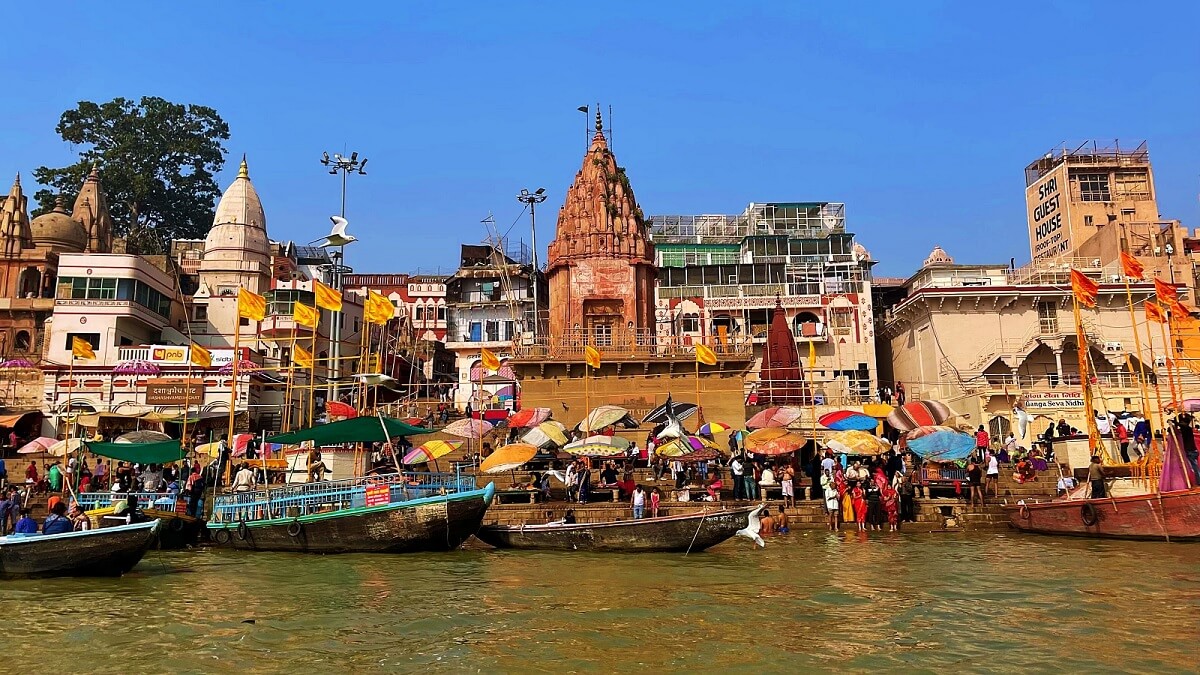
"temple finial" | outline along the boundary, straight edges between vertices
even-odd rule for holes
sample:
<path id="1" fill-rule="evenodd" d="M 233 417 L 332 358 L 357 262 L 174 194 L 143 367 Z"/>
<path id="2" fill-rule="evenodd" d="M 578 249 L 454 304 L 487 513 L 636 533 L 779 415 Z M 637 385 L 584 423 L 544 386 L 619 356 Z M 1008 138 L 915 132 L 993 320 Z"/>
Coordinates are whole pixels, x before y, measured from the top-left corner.
<path id="1" fill-rule="evenodd" d="M 597 103 L 596 112 L 595 130 L 599 133 L 603 131 L 603 125 L 602 116 L 599 103 Z"/>
<path id="2" fill-rule="evenodd" d="M 238 173 L 236 178 L 249 178 L 248 170 L 248 166 L 245 153 L 243 154 Z"/>

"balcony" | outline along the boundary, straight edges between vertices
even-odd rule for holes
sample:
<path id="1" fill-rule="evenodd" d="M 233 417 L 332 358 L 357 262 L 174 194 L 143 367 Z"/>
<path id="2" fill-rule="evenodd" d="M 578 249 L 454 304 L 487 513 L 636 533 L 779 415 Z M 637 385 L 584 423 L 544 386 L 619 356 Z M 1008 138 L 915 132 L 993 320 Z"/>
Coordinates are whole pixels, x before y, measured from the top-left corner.
<path id="1" fill-rule="evenodd" d="M 696 357 L 696 344 L 702 340 L 686 336 L 658 336 L 648 329 L 633 329 L 601 334 L 592 333 L 582 330 L 573 330 L 559 336 L 543 336 L 528 339 L 513 345 L 513 359 L 519 361 L 535 361 L 583 362 L 585 344 L 598 348 L 604 361 L 677 360 L 693 361 Z M 752 358 L 753 346 L 750 342 L 729 340 L 723 343 L 710 339 L 702 341 L 713 350 L 719 360 L 747 360 Z"/>
<path id="2" fill-rule="evenodd" d="M 265 317 L 261 325 L 261 334 L 265 337 L 278 338 L 301 337 L 308 337 L 312 335 L 313 329 L 305 325 L 296 323 L 292 315 L 288 314 L 272 314 Z"/>
<path id="3" fill-rule="evenodd" d="M 49 312 L 54 310 L 55 300 L 53 297 L 23 297 L 21 298 L 0 298 L 0 311 L 36 311 Z"/>

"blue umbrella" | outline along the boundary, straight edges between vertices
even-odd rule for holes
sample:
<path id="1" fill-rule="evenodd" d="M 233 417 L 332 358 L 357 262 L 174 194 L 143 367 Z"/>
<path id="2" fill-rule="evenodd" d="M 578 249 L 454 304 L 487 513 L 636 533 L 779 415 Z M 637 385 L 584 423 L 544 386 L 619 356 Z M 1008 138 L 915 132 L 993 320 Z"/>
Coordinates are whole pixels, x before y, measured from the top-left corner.
<path id="1" fill-rule="evenodd" d="M 962 460 L 969 456 L 976 448 L 976 442 L 973 436 L 945 426 L 921 426 L 907 433 L 906 446 L 925 460 L 944 462 Z"/>
<path id="2" fill-rule="evenodd" d="M 877 419 L 859 412 L 843 410 L 829 413 L 821 416 L 818 421 L 822 426 L 835 431 L 844 431 L 853 430 L 874 432 L 877 428 L 879 423 Z"/>

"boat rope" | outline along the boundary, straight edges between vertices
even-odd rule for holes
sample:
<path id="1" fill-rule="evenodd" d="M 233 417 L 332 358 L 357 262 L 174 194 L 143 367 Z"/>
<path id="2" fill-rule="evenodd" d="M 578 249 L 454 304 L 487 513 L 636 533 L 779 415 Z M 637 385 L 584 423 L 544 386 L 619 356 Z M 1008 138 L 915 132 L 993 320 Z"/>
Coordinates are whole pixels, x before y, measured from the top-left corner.
<path id="1" fill-rule="evenodd" d="M 702 512 L 702 516 L 699 523 L 696 531 L 690 544 L 688 548 L 685 552 L 685 557 L 689 554 L 697 539 L 700 531 L 702 527 L 707 516 L 707 507 L 705 507 Z"/>

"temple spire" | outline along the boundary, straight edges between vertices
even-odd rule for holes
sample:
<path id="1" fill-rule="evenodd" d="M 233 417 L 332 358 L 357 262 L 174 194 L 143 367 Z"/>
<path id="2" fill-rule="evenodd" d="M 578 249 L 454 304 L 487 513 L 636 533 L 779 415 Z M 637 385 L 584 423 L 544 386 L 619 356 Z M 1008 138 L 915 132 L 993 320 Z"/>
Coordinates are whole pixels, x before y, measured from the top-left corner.
<path id="1" fill-rule="evenodd" d="M 78 195 L 71 213 L 72 218 L 83 225 L 84 229 L 88 234 L 87 251 L 95 253 L 108 253 L 112 251 L 113 225 L 101 183 L 98 165 L 94 163 Z"/>
<path id="2" fill-rule="evenodd" d="M 238 173 L 236 178 L 244 178 L 249 179 L 248 166 L 246 156 L 247 155 L 243 154 Z"/>
<path id="3" fill-rule="evenodd" d="M 27 197 L 23 194 L 19 171 L 15 177 L 10 193 L 0 204 L 0 238 L 3 242 L 5 255 L 12 255 L 23 248 L 32 248 L 32 236 L 27 208 Z"/>

